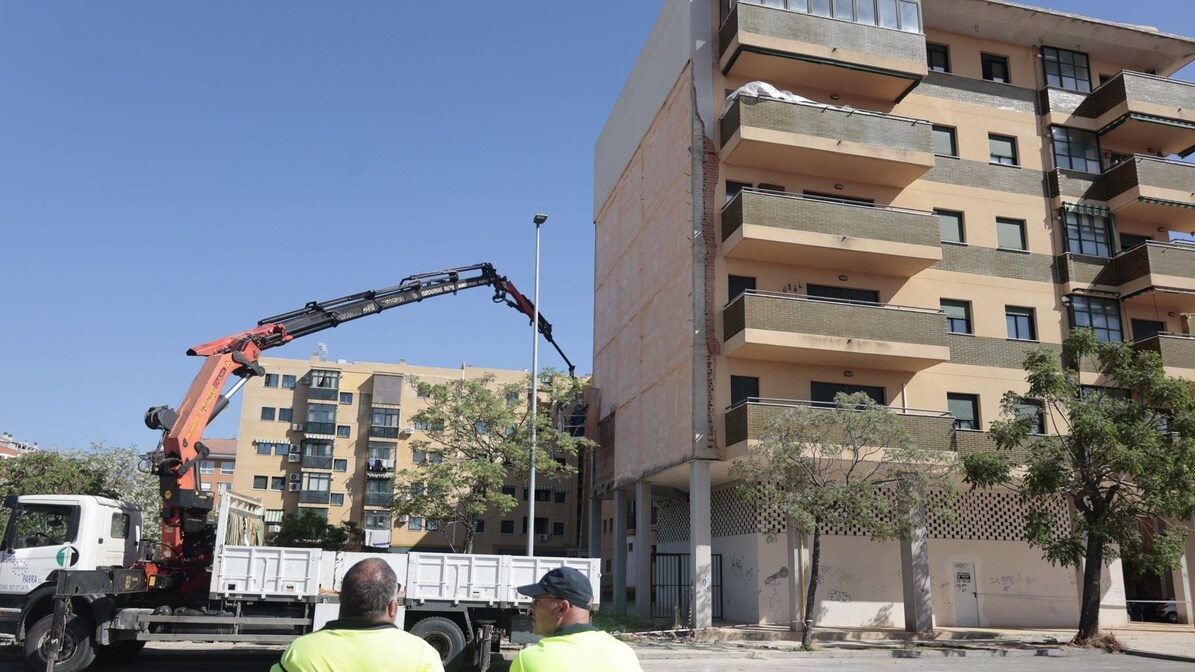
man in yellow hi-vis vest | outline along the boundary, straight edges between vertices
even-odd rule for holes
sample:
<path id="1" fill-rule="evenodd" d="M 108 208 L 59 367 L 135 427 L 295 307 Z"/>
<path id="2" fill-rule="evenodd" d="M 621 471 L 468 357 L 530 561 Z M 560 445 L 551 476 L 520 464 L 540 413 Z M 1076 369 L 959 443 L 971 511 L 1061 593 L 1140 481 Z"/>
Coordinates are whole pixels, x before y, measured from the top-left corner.
<path id="1" fill-rule="evenodd" d="M 421 638 L 402 631 L 394 622 L 398 607 L 398 583 L 396 575 L 387 563 L 376 558 L 359 561 L 346 572 L 341 586 L 339 619 L 330 622 L 321 630 L 302 636 L 291 643 L 270 672 L 363 672 L 384 669 L 388 672 L 443 672 L 441 660 L 435 649 Z"/>
<path id="2" fill-rule="evenodd" d="M 642 672 L 633 650 L 626 644 L 590 625 L 590 610 L 593 596 L 591 582 L 577 570 L 567 567 L 561 567 L 547 572 L 538 583 L 518 587 L 518 592 L 533 598 L 531 608 L 537 634 L 543 635 L 543 639 L 519 652 L 511 665 L 510 672 L 544 672 L 566 670 L 570 672 Z"/>

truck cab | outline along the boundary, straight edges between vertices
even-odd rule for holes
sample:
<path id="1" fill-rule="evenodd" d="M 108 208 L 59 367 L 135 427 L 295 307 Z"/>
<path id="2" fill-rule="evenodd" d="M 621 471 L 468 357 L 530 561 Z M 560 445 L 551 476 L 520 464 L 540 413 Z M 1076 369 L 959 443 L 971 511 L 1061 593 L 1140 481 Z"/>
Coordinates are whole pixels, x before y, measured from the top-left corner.
<path id="1" fill-rule="evenodd" d="M 84 495 L 24 495 L 7 497 L 4 502 L 8 515 L 3 537 L 0 541 L 0 634 L 17 634 L 23 612 L 31 599 L 38 599 L 43 592 L 52 598 L 54 586 L 51 582 L 53 573 L 62 569 L 78 570 L 129 566 L 139 559 L 141 548 L 142 517 L 137 505 L 106 498 Z"/>

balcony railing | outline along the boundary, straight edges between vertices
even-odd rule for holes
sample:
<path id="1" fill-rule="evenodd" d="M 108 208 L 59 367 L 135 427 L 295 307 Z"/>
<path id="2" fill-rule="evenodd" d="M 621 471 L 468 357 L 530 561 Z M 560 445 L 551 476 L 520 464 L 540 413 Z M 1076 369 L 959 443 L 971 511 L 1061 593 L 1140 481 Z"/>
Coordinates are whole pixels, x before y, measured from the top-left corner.
<path id="1" fill-rule="evenodd" d="M 753 398 L 728 409 L 725 414 L 726 446 L 732 446 L 743 442 L 762 439 L 770 424 L 786 412 L 799 408 L 815 407 L 819 412 L 836 413 L 840 411 L 823 403 L 803 400 Z M 943 411 L 890 407 L 889 411 L 893 412 L 909 434 L 914 445 L 922 449 L 940 451 L 954 451 L 954 417 Z"/>
<path id="2" fill-rule="evenodd" d="M 393 493 L 366 492 L 364 495 L 364 506 L 375 506 L 382 507 L 389 506 L 393 501 L 394 497 Z"/>
<path id="3" fill-rule="evenodd" d="M 723 329 L 727 355 L 744 358 L 805 363 L 823 363 L 831 361 L 837 364 L 903 371 L 916 371 L 950 360 L 950 352 L 945 316 L 940 310 L 750 291 L 739 296 L 726 307 L 723 314 Z"/>
<path id="4" fill-rule="evenodd" d="M 300 490 L 299 503 L 320 504 L 328 504 L 330 501 L 330 491 L 326 490 Z"/>
<path id="5" fill-rule="evenodd" d="M 332 469 L 333 465 L 333 457 L 330 455 L 304 455 L 302 461 L 302 468 L 328 469 Z"/>
<path id="6" fill-rule="evenodd" d="M 895 187 L 906 187 L 934 166 L 930 123 L 920 120 L 825 104 L 739 95 L 731 102 L 720 123 L 721 159 L 727 163 L 791 172 L 794 166 L 804 165 L 820 176 Z"/>
<path id="7" fill-rule="evenodd" d="M 1084 288 L 1088 285 L 1101 285 L 1115 289 L 1127 304 L 1138 303 L 1168 311 L 1195 312 L 1195 245 L 1179 242 L 1149 242 L 1124 251 L 1111 258 L 1094 257 L 1067 253 L 1058 258 L 1059 279 L 1066 291 Z"/>
<path id="8" fill-rule="evenodd" d="M 307 434 L 329 435 L 334 435 L 336 426 L 336 422 L 307 422 L 305 430 Z"/>
<path id="9" fill-rule="evenodd" d="M 1138 155 L 1107 170 L 1096 179 L 1093 189 L 1117 216 L 1123 219 L 1159 225 L 1175 231 L 1195 231 L 1195 163 Z"/>
<path id="10" fill-rule="evenodd" d="M 799 258 L 802 265 L 843 270 L 854 268 L 869 272 L 908 277 L 942 260 L 939 221 L 932 213 L 898 208 L 874 206 L 852 201 L 750 189 L 742 191 L 726 204 L 722 213 L 722 231 L 727 257 L 773 262 L 790 262 Z"/>
<path id="11" fill-rule="evenodd" d="M 1163 332 L 1147 338 L 1137 340 L 1133 344 L 1135 348 L 1157 352 L 1161 356 L 1164 366 L 1168 367 L 1195 370 L 1195 335 L 1168 333 Z"/>
<path id="12" fill-rule="evenodd" d="M 369 436 L 372 438 L 398 438 L 400 432 L 400 428 L 396 426 L 392 427 L 382 426 L 371 426 Z"/>

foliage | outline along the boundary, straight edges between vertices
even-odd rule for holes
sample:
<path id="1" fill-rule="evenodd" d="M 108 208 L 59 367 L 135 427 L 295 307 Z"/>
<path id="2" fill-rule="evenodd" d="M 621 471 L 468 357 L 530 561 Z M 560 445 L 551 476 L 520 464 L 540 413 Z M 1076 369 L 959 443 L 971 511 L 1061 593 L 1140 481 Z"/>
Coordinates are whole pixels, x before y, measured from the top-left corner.
<path id="1" fill-rule="evenodd" d="M 915 446 L 899 417 L 863 393 L 838 394 L 834 408 L 798 407 L 786 410 L 766 425 L 759 445 L 732 467 L 731 475 L 740 480 L 737 493 L 758 511 L 778 510 L 782 517 L 761 516 L 759 521 L 770 542 L 790 525 L 802 535 L 813 535 L 810 582 L 805 599 L 805 613 L 811 616 L 820 579 L 820 536 L 827 527 L 851 526 L 862 530 L 875 541 L 906 537 L 921 521 L 931 505 L 926 496 L 931 490 L 947 493 L 947 507 L 932 513 L 949 517 L 955 487 L 952 477 L 955 467 L 952 455 Z M 808 645 L 812 629 L 806 624 L 803 644 Z"/>
<path id="2" fill-rule="evenodd" d="M 1188 530 L 1178 525 L 1151 530 L 1148 544 L 1141 528 L 1160 518 L 1189 520 L 1195 508 L 1195 404 L 1190 381 L 1167 376 L 1158 353 L 1137 350 L 1123 342 L 1100 343 L 1091 329 L 1077 329 L 1067 337 L 1061 358 L 1045 349 L 1034 350 L 1024 360 L 1029 390 L 1024 395 L 1008 391 L 1002 402 L 1004 418 L 992 424 L 991 433 L 998 449 L 967 456 L 963 461 L 967 480 L 975 488 L 1007 487 L 1019 493 L 1026 509 L 1025 539 L 1054 564 L 1085 568 L 1077 643 L 1083 643 L 1099 635 L 1100 570 L 1104 563 L 1121 555 L 1140 571 L 1157 572 L 1177 567 Z M 1017 415 L 1018 404 L 1026 398 L 1040 400 L 1053 425 L 1051 435 L 1033 434 L 1034 418 Z M 1071 503 L 1077 514 L 1072 521 L 1054 513 L 1061 502 Z M 1088 378 L 1100 387 L 1087 387 L 1080 383 L 1080 369 L 1089 371 Z M 1016 464 L 1012 451 L 1028 455 L 1023 464 Z"/>
<path id="3" fill-rule="evenodd" d="M 134 445 L 127 448 L 106 446 L 102 443 L 93 443 L 91 452 L 82 454 L 81 458 L 88 468 L 101 475 L 103 490 L 116 499 L 136 504 L 142 512 L 143 522 L 142 538 L 152 547 L 156 547 L 161 535 L 160 517 L 161 501 L 159 478 L 142 466 L 143 458 Z"/>
<path id="4" fill-rule="evenodd" d="M 0 491 L 7 495 L 50 494 L 85 494 L 111 496 L 116 494 L 107 487 L 105 476 L 95 465 L 91 464 L 77 451 L 42 450 L 13 458 L 0 460 Z"/>
<path id="5" fill-rule="evenodd" d="M 423 437 L 410 442 L 413 449 L 425 453 L 425 459 L 413 468 L 400 470 L 395 477 L 395 501 L 392 507 L 396 513 L 439 522 L 439 530 L 453 549 L 471 553 L 478 522 L 514 510 L 518 501 L 501 490 L 512 476 L 520 478 L 528 472 L 530 463 L 530 421 L 529 402 L 530 377 L 519 383 L 497 384 L 491 375 L 478 378 L 453 380 L 439 385 L 416 380 L 420 396 L 425 397 L 428 405 L 410 418 L 423 429 Z M 571 465 L 558 463 L 555 458 L 567 458 L 592 442 L 573 436 L 555 424 L 556 412 L 580 397 L 581 381 L 549 370 L 542 373 L 536 423 L 537 443 L 536 472 L 547 480 L 563 478 L 575 472 Z"/>
<path id="6" fill-rule="evenodd" d="M 359 546 L 364 532 L 355 522 L 347 521 L 333 526 L 322 517 L 304 510 L 301 514 L 285 514 L 281 522 L 280 529 L 268 542 L 271 546 L 319 548 L 331 551 L 342 551 Z"/>

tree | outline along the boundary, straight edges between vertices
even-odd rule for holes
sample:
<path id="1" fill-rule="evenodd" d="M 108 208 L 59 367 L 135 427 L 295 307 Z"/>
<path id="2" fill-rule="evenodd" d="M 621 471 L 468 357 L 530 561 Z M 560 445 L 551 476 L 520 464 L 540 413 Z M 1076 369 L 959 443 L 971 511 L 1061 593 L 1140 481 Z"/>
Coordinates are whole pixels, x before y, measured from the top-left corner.
<path id="1" fill-rule="evenodd" d="M 115 492 L 108 488 L 103 473 L 76 451 L 65 452 L 53 450 L 43 450 L 13 458 L 0 460 L 0 489 L 6 495 L 47 494 L 84 494 L 106 496 L 115 496 Z"/>
<path id="2" fill-rule="evenodd" d="M 1023 363 L 1029 385 L 1027 394 L 1007 392 L 1002 401 L 1004 418 L 990 427 L 997 448 L 964 457 L 966 480 L 977 488 L 1007 487 L 1019 493 L 1025 508 L 1025 538 L 1053 564 L 1084 568 L 1077 644 L 1085 644 L 1099 635 L 1100 573 L 1105 563 L 1122 555 L 1141 571 L 1159 572 L 1177 567 L 1188 530 L 1180 524 L 1157 530 L 1146 545 L 1141 527 L 1161 518 L 1188 520 L 1195 509 L 1195 412 L 1191 381 L 1165 375 L 1160 355 L 1121 342 L 1101 343 L 1090 328 L 1071 331 L 1063 346 L 1063 357 L 1042 348 L 1029 353 Z M 1035 413 L 1027 413 L 1026 400 L 1039 403 L 1056 430 L 1048 435 L 1036 433 L 1040 423 Z M 1071 504 L 1076 514 L 1072 520 L 1051 513 L 1061 500 Z M 1098 388 L 1080 384 L 1080 370 L 1099 373 Z M 1012 458 L 1012 450 L 1027 456 L 1022 465 Z"/>
<path id="3" fill-rule="evenodd" d="M 136 504 L 141 510 L 143 517 L 143 529 L 142 536 L 148 547 L 156 547 L 161 538 L 160 513 L 162 505 L 159 478 L 151 473 L 143 464 L 143 458 L 134 445 L 127 448 L 106 446 L 102 443 L 92 443 L 91 452 L 80 455 L 86 467 L 100 476 L 102 490 L 113 498 Z"/>
<path id="4" fill-rule="evenodd" d="M 521 383 L 497 384 L 492 375 L 437 384 L 418 380 L 415 385 L 428 404 L 410 419 L 423 429 L 423 438 L 411 442 L 412 448 L 426 457 L 413 468 L 396 473 L 394 511 L 401 515 L 418 516 L 438 524 L 439 531 L 454 550 L 471 553 L 478 522 L 511 511 L 518 501 L 502 489 L 510 476 L 527 474 L 530 463 L 529 377 Z M 553 421 L 558 411 L 580 397 L 581 383 L 576 379 L 548 371 L 542 373 L 536 425 L 537 438 L 536 473 L 548 479 L 564 477 L 575 472 L 573 467 L 556 459 L 573 456 L 581 446 L 592 445 L 588 440 L 572 436 Z"/>
<path id="5" fill-rule="evenodd" d="M 820 579 L 821 534 L 829 527 L 855 526 L 876 541 L 907 537 L 926 514 L 949 515 L 952 496 L 946 497 L 947 505 L 930 512 L 927 494 L 935 490 L 954 495 L 954 456 L 914 445 L 900 418 L 863 393 L 837 394 L 835 409 L 803 406 L 785 410 L 768 423 L 760 438 L 760 445 L 732 467 L 731 476 L 741 480 L 737 492 L 758 511 L 774 510 L 783 515 L 779 518 L 760 516 L 760 522 L 769 541 L 774 541 L 779 532 L 792 529 L 801 535 L 812 535 L 810 580 L 804 597 L 806 621 L 801 641 L 808 648 L 812 639 L 813 610 Z M 800 572 L 790 572 L 790 580 L 797 582 Z"/>
<path id="6" fill-rule="evenodd" d="M 308 511 L 304 511 L 300 514 L 286 514 L 281 521 L 280 530 L 268 541 L 271 546 L 319 548 L 331 551 L 342 551 L 359 545 L 364 531 L 355 523 L 348 520 L 337 525 L 329 524 L 326 519 Z"/>

